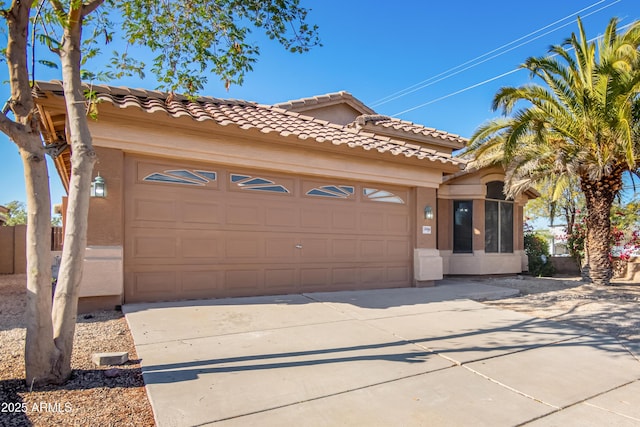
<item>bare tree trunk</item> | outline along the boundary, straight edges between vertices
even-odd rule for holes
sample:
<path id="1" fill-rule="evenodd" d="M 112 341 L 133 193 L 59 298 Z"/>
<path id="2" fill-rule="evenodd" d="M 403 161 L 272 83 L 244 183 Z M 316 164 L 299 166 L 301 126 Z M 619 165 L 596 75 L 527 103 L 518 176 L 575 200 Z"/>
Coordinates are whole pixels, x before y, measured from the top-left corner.
<path id="1" fill-rule="evenodd" d="M 19 149 L 24 164 L 28 215 L 26 243 L 27 269 L 27 283 L 26 318 L 27 330 L 25 346 L 25 360 L 26 380 L 28 385 L 48 383 L 55 380 L 51 368 L 59 353 L 54 345 L 51 312 L 51 296 L 52 290 L 50 238 L 51 232 L 49 183 L 45 155 L 39 138 L 31 135 L 30 145 L 33 150 Z"/>
<path id="2" fill-rule="evenodd" d="M 4 14 L 8 27 L 7 48 L 6 53 L 11 91 L 11 97 L 8 104 L 14 115 L 14 121 L 9 120 L 3 111 L 0 115 L 0 128 L 18 147 L 23 162 L 26 188 L 28 217 L 27 222 L 26 250 L 27 262 L 27 293 L 25 318 L 27 328 L 25 346 L 25 366 L 27 385 L 48 383 L 54 379 L 50 368 L 59 355 L 54 345 L 51 315 L 51 296 L 52 288 L 51 275 L 50 218 L 50 202 L 49 181 L 44 149 L 40 136 L 38 118 L 31 91 L 27 63 L 28 28 L 31 2 L 23 2 L 14 0 L 9 10 Z"/>
<path id="3" fill-rule="evenodd" d="M 80 75 L 82 17 L 80 11 L 71 10 L 69 14 L 69 24 L 66 28 L 62 47 L 60 48 L 68 126 L 68 137 L 72 153 L 72 171 L 70 179 L 66 229 L 61 263 L 53 306 L 53 327 L 55 344 L 61 354 L 55 368 L 55 373 L 61 381 L 67 380 L 71 372 L 71 357 L 77 312 L 77 304 L 87 238 L 87 224 L 90 196 L 91 175 L 96 158 L 88 125 L 86 105 L 87 101 L 83 93 Z"/>

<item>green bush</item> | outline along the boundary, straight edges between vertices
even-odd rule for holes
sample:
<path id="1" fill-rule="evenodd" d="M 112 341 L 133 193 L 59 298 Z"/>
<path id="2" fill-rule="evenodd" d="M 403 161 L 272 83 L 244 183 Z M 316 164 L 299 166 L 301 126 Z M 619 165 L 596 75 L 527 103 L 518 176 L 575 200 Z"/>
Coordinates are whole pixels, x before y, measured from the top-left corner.
<path id="1" fill-rule="evenodd" d="M 525 251 L 528 257 L 529 271 L 531 274 L 537 277 L 548 277 L 554 274 L 555 270 L 552 264 L 547 241 L 544 237 L 534 232 L 530 232 L 524 234 L 524 241 Z"/>

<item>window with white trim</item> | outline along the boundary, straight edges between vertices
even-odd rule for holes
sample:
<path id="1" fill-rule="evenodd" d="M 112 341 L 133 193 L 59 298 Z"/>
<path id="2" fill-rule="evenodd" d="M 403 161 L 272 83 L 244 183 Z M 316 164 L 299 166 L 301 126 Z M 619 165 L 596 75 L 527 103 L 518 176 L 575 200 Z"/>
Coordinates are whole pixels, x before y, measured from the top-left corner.
<path id="1" fill-rule="evenodd" d="M 487 194 L 485 202 L 485 253 L 513 253 L 513 225 L 514 203 L 510 200 L 506 200 L 504 193 L 504 183 L 500 181 L 487 182 Z"/>

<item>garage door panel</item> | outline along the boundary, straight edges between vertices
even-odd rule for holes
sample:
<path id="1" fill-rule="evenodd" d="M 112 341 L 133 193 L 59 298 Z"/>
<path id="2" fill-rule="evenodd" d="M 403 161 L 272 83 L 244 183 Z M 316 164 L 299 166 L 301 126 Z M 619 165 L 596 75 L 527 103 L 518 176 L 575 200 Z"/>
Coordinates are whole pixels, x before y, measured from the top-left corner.
<path id="1" fill-rule="evenodd" d="M 360 214 L 360 231 L 380 233 L 384 232 L 385 219 L 384 214 L 380 212 L 375 212 L 365 211 Z"/>
<path id="2" fill-rule="evenodd" d="M 281 207 L 265 207 L 265 225 L 269 227 L 274 227 L 297 228 L 299 225 L 299 207 L 294 205 L 293 206 Z"/>
<path id="3" fill-rule="evenodd" d="M 133 238 L 133 256 L 136 258 L 175 258 L 177 253 L 177 239 L 173 236 L 137 236 Z"/>
<path id="4" fill-rule="evenodd" d="M 314 291 L 323 289 L 328 286 L 329 282 L 330 272 L 329 268 L 301 267 L 301 288 L 305 291 Z"/>
<path id="5" fill-rule="evenodd" d="M 264 239 L 265 243 L 265 258 L 272 261 L 280 260 L 281 261 L 292 260 L 297 256 L 296 252 L 300 249 L 296 248 L 298 240 L 294 237 L 267 237 Z"/>
<path id="6" fill-rule="evenodd" d="M 379 284 L 384 284 L 388 282 L 386 272 L 386 267 L 372 267 L 370 268 L 363 268 L 361 272 L 361 278 L 364 283 Z"/>
<path id="7" fill-rule="evenodd" d="M 360 243 L 360 249 L 361 255 L 364 259 L 377 258 L 384 258 L 386 254 L 386 241 L 381 239 L 377 239 L 375 240 L 362 240 Z"/>
<path id="8" fill-rule="evenodd" d="M 329 244 L 329 238 L 303 238 L 300 243 L 302 247 L 300 251 L 300 255 L 303 260 L 307 261 L 311 260 L 326 259 L 329 254 L 328 250 Z"/>
<path id="9" fill-rule="evenodd" d="M 410 232 L 410 217 L 406 214 L 390 214 L 387 216 L 386 233 L 397 233 L 406 234 Z"/>
<path id="10" fill-rule="evenodd" d="M 174 222 L 177 218 L 176 211 L 176 203 L 173 201 L 164 199 L 136 199 L 133 205 L 132 220 L 144 222 L 149 221 Z"/>
<path id="11" fill-rule="evenodd" d="M 348 210 L 338 210 L 332 212 L 332 226 L 334 230 L 355 230 L 357 225 L 357 212 L 352 205 L 352 209 Z"/>
<path id="12" fill-rule="evenodd" d="M 177 273 L 173 271 L 154 271 L 152 272 L 136 272 L 133 276 L 133 290 L 135 295 L 142 298 L 150 297 L 153 299 L 158 299 L 158 297 L 165 295 L 169 296 L 167 299 L 174 297 L 177 293 Z"/>
<path id="13" fill-rule="evenodd" d="M 258 267 L 253 268 L 226 270 L 224 284 L 225 289 L 240 292 L 244 290 L 253 290 L 262 289 L 262 269 Z"/>
<path id="14" fill-rule="evenodd" d="M 186 201 L 182 203 L 182 218 L 184 223 L 189 224 L 220 224 L 222 219 L 221 214 L 221 207 L 218 203 Z"/>
<path id="15" fill-rule="evenodd" d="M 357 238 L 353 237 L 352 238 L 336 239 L 332 239 L 331 244 L 332 249 L 331 252 L 333 258 L 344 259 L 358 259 L 358 243 Z"/>
<path id="16" fill-rule="evenodd" d="M 354 287 L 358 286 L 361 282 L 360 277 L 360 272 L 361 268 L 355 267 L 344 267 L 340 268 L 332 268 L 332 276 L 331 283 L 340 286 L 350 287 Z"/>
<path id="17" fill-rule="evenodd" d="M 261 213 L 261 209 L 259 206 L 249 205 L 237 205 L 227 205 L 226 210 L 226 224 L 235 225 L 262 225 Z"/>
<path id="18" fill-rule="evenodd" d="M 264 255 L 261 250 L 262 245 L 261 244 L 260 238 L 242 237 L 237 237 L 237 238 L 226 240 L 225 245 L 225 255 L 227 259 L 232 259 L 247 260 L 254 262 L 259 256 Z"/>
<path id="19" fill-rule="evenodd" d="M 204 271 L 182 271 L 180 275 L 181 277 L 181 290 L 184 292 L 192 295 L 197 293 L 204 296 L 211 295 L 211 291 L 220 291 L 223 289 L 221 273 L 220 271 L 210 270 Z"/>
<path id="20" fill-rule="evenodd" d="M 217 236 L 213 236 L 195 237 L 186 237 L 181 239 L 182 256 L 184 260 L 205 258 L 210 259 L 219 259 L 221 255 L 220 243 Z"/>
<path id="21" fill-rule="evenodd" d="M 240 171 L 214 165 L 172 166 L 171 161 L 153 160 L 126 156 L 127 168 L 145 164 L 142 174 L 125 172 L 125 298 L 127 302 L 195 298 L 237 296 L 405 286 L 411 285 L 413 264 L 412 227 L 414 206 L 406 189 L 315 179 L 304 181 L 302 177 Z M 166 174 L 175 181 L 147 182 L 145 177 L 160 178 Z M 183 185 L 184 179 L 198 182 Z M 377 189 L 365 193 L 363 188 Z"/>
<path id="22" fill-rule="evenodd" d="M 387 268 L 387 280 L 392 283 L 396 283 L 400 284 L 407 283 L 411 278 L 411 271 L 409 267 L 405 265 L 400 265 L 396 266 L 391 266 Z"/>
<path id="23" fill-rule="evenodd" d="M 286 293 L 297 291 L 297 285 L 298 281 L 296 268 L 265 268 L 265 290 L 270 291 Z"/>
<path id="24" fill-rule="evenodd" d="M 303 207 L 301 210 L 301 225 L 303 228 L 318 229 L 323 229 L 325 230 L 329 228 L 331 214 L 330 210 L 325 207 L 321 207 L 314 209 L 307 208 Z"/>
<path id="25" fill-rule="evenodd" d="M 386 253 L 386 257 L 396 260 L 400 259 L 401 260 L 407 259 L 410 255 L 410 251 L 406 243 L 406 241 L 402 240 L 389 240 L 385 242 L 387 248 Z"/>

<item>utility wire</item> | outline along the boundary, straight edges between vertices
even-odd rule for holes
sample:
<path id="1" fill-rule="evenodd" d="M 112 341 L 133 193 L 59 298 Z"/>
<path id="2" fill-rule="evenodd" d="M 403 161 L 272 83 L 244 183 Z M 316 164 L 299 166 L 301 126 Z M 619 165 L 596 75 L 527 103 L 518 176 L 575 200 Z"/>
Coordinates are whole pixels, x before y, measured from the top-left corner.
<path id="1" fill-rule="evenodd" d="M 528 38 L 576 15 L 584 11 L 592 8 L 602 3 L 607 0 L 601 0 L 591 5 L 543 27 L 528 34 L 454 67 L 453 67 L 427 79 L 373 102 L 371 106 L 375 108 L 442 81 L 468 70 L 525 45 L 560 29 L 572 24 L 571 21 L 541 34 L 514 46 L 512 45 Z M 614 5 L 623 0 L 615 0 L 615 1 L 585 15 L 587 17 Z M 512 46 L 508 49 L 504 49 L 510 46 Z"/>
<path id="2" fill-rule="evenodd" d="M 429 105 L 440 101 L 450 97 L 478 87 L 516 72 L 523 69 L 518 68 L 507 72 L 491 78 L 475 84 L 459 90 L 440 97 L 429 101 L 414 107 L 407 109 L 392 115 L 391 117 L 395 117 L 415 110 Z"/>
<path id="3" fill-rule="evenodd" d="M 506 72 L 494 77 L 487 79 L 483 81 L 464 88 L 453 92 L 435 99 L 428 101 L 419 105 L 402 111 L 391 115 L 391 117 L 396 117 L 401 115 L 424 107 L 448 98 L 475 88 L 499 79 L 506 76 L 522 70 L 527 70 L 523 68 L 517 68 L 510 71 Z M 633 25 L 633 21 L 632 23 L 626 25 L 618 28 L 618 31 L 623 30 Z M 591 42 L 601 38 L 603 36 L 601 35 L 587 40 L 587 42 Z M 549 55 L 549 58 L 552 58 L 558 55 L 557 54 Z M 569 48 L 566 50 L 573 50 L 573 48 Z"/>

